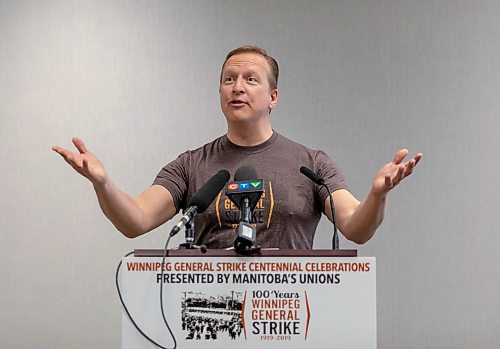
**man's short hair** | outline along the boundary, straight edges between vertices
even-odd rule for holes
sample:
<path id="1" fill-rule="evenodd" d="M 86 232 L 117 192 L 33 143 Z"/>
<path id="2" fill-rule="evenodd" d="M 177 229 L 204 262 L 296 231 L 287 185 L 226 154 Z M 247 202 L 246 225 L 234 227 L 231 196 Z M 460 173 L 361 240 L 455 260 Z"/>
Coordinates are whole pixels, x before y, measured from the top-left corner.
<path id="1" fill-rule="evenodd" d="M 279 73 L 279 67 L 277 61 L 266 52 L 266 50 L 256 46 L 246 45 L 248 46 L 242 46 L 232 50 L 228 53 L 224 62 L 222 66 L 221 73 L 220 82 L 222 82 L 222 72 L 225 64 L 229 58 L 235 55 L 245 53 L 252 53 L 260 55 L 266 59 L 270 68 L 271 73 L 268 77 L 268 81 L 271 89 L 273 90 L 277 88 Z"/>

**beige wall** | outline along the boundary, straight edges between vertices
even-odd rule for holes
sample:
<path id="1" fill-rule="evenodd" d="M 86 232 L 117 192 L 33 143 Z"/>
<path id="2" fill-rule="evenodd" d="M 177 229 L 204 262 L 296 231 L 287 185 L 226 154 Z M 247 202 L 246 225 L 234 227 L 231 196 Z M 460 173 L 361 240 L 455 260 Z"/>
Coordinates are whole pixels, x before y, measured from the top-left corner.
<path id="1" fill-rule="evenodd" d="M 500 3 L 496 1 L 209 1 L 0 1 L 0 155 L 2 187 L 0 198 L 0 310 L 0 337 L 4 348 L 120 348 L 120 307 L 114 287 L 114 270 L 121 256 L 135 248 L 161 248 L 172 222 L 137 240 L 126 240 L 100 213 L 91 184 L 78 176 L 49 149 L 55 143 L 69 148 L 71 136 L 80 135 L 105 164 L 117 185 L 134 195 L 149 185 L 160 168 L 184 149 L 197 147 L 223 133 L 226 126 L 218 104 L 217 82 L 220 66 L 227 51 L 241 44 L 254 43 L 266 48 L 281 62 L 280 103 L 272 115 L 274 128 L 286 136 L 329 153 L 343 168 L 353 193 L 363 198 L 377 169 L 402 146 L 426 155 L 416 174 L 390 196 L 386 221 L 373 240 L 360 248 L 359 255 L 378 257 L 378 348 L 498 348 L 500 274 L 496 268 L 500 261 L 499 217 L 500 79 Z M 315 247 L 330 247 L 331 227 L 324 221 L 319 226 Z M 342 239 L 342 247 L 353 247 Z"/>

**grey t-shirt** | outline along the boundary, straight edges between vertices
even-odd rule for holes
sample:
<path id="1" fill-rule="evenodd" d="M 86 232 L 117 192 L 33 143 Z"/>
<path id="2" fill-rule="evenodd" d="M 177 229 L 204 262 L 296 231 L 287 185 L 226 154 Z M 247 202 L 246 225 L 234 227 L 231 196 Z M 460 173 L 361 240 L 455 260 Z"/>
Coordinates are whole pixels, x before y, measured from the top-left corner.
<path id="1" fill-rule="evenodd" d="M 321 188 L 299 172 L 300 166 L 306 166 L 323 177 L 331 191 L 347 188 L 344 177 L 335 163 L 322 151 L 310 149 L 290 140 L 274 131 L 272 137 L 260 145 L 249 147 L 235 145 L 225 135 L 195 150 L 184 152 L 160 171 L 153 184 L 163 186 L 171 193 L 177 210 L 184 209 L 191 198 L 206 182 L 209 178 L 222 169 L 228 170 L 232 179 L 236 170 L 241 166 L 248 165 L 255 167 L 259 179 L 263 179 L 265 190 L 253 213 L 252 221 L 257 227 L 257 244 L 264 248 L 274 247 L 284 249 L 311 249 L 316 228 L 324 208 L 324 202 L 328 195 L 326 189 Z M 232 246 L 236 237 L 236 231 L 239 221 L 239 211 L 231 202 L 223 190 L 205 212 L 195 217 L 195 245 L 205 244 L 208 248 L 226 248 Z"/>

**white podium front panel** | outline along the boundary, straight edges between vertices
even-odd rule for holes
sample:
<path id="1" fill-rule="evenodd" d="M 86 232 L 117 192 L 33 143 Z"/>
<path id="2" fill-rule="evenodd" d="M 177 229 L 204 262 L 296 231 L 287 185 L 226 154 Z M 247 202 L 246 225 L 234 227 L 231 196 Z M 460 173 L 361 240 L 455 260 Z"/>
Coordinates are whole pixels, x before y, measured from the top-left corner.
<path id="1" fill-rule="evenodd" d="M 228 346 L 235 348 L 336 348 L 363 349 L 376 348 L 376 259 L 372 257 L 242 257 L 169 257 L 165 260 L 163 279 L 161 273 L 161 257 L 127 257 L 122 260 L 120 284 L 124 301 L 134 320 L 143 331 L 162 346 L 172 348 L 173 341 L 162 319 L 160 307 L 160 282 L 163 281 L 163 293 L 165 314 L 177 341 L 177 348 L 221 348 Z M 123 310 L 123 349 L 155 348 L 136 329 Z"/>

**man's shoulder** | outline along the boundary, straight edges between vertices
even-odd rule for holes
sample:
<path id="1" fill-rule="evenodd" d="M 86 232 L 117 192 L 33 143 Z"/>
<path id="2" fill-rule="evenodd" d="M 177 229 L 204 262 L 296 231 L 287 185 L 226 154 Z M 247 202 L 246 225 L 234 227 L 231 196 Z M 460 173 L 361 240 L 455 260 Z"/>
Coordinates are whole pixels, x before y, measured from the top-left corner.
<path id="1" fill-rule="evenodd" d="M 227 136 L 223 135 L 219 137 L 194 149 L 189 149 L 179 155 L 186 155 L 191 156 L 199 154 L 205 154 L 216 149 L 220 149 L 226 141 L 225 140 L 226 137 Z"/>
<path id="2" fill-rule="evenodd" d="M 277 133 L 278 136 L 277 143 L 289 149 L 293 149 L 294 148 L 299 151 L 303 151 L 309 153 L 315 153 L 319 151 L 309 147 L 282 135 L 283 134 Z"/>

